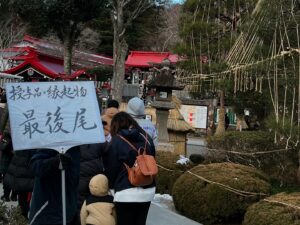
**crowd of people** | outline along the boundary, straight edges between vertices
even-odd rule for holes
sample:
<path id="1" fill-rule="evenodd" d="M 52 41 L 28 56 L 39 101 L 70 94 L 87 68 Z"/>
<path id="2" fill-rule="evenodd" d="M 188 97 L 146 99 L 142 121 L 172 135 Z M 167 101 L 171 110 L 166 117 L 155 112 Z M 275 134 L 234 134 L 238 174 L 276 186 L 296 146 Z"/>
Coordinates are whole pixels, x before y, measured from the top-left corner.
<path id="1" fill-rule="evenodd" d="M 146 119 L 144 102 L 137 97 L 133 97 L 128 103 L 127 112 L 119 112 L 119 102 L 113 100 L 109 100 L 107 107 L 101 116 L 106 143 L 91 144 L 73 147 L 63 154 L 51 149 L 38 149 L 19 151 L 13 151 L 12 141 L 9 132 L 5 132 L 1 139 L 0 146 L 0 171 L 3 176 L 3 193 L 2 200 L 8 201 L 17 199 L 23 215 L 31 225 L 63 225 L 62 194 L 62 187 L 61 170 L 65 171 L 66 220 L 68 225 L 145 225 L 151 201 L 155 194 L 155 181 L 145 186 L 135 186 L 130 183 L 125 165 L 132 167 L 138 154 L 122 139 L 125 138 L 137 148 L 144 147 L 150 155 L 155 156 L 155 147 L 157 143 L 157 131 L 152 122 Z"/>

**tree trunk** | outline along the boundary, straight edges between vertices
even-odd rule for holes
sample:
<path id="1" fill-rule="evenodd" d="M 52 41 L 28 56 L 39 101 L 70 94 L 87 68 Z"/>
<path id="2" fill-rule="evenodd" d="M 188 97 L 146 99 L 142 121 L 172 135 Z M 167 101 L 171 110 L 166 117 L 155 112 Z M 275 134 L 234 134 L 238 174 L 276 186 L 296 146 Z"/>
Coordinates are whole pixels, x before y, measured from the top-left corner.
<path id="1" fill-rule="evenodd" d="M 67 34 L 64 40 L 64 72 L 67 76 L 71 75 L 72 59 L 73 42 L 71 37 L 69 36 L 72 36 Z"/>
<path id="2" fill-rule="evenodd" d="M 125 72 L 125 59 L 127 54 L 127 50 L 128 46 L 124 38 L 121 40 L 117 40 L 114 45 L 119 46 L 118 49 L 114 50 L 114 61 L 113 70 L 112 89 L 112 98 L 120 102 L 122 101 L 123 88 Z"/>
<path id="3" fill-rule="evenodd" d="M 219 118 L 217 128 L 215 134 L 215 136 L 221 136 L 225 134 L 225 114 L 224 97 L 224 92 L 222 89 L 220 92 L 220 101 Z"/>
<path id="4" fill-rule="evenodd" d="M 116 1 L 116 6 L 117 11 L 115 15 L 112 15 L 113 24 L 114 28 L 114 34 L 113 57 L 113 67 L 112 90 L 112 98 L 120 102 L 122 101 L 123 88 L 125 72 L 125 59 L 127 54 L 128 46 L 124 37 L 125 31 L 123 13 L 123 7 L 121 3 L 121 1 Z"/>

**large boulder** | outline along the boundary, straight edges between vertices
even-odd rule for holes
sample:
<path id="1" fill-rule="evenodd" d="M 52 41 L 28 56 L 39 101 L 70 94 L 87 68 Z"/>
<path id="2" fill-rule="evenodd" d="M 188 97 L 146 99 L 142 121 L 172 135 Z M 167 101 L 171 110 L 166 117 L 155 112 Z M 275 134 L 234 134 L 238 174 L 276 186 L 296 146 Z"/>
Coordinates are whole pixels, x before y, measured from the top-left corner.
<path id="1" fill-rule="evenodd" d="M 157 163 L 159 167 L 159 171 L 157 176 L 156 179 L 157 187 L 156 189 L 157 193 L 164 194 L 172 194 L 172 189 L 175 182 L 185 171 L 191 168 L 192 168 L 193 164 L 189 163 L 185 164 L 186 165 L 175 163 L 179 160 L 180 156 L 179 155 L 172 152 L 164 151 L 157 151 L 156 157 Z"/>
<path id="2" fill-rule="evenodd" d="M 269 195 L 271 187 L 266 176 L 261 172 L 254 168 L 238 164 L 228 163 L 216 163 L 214 164 L 200 165 L 196 166 L 179 177 L 174 184 L 172 193 L 176 209 L 184 215 L 190 218 L 206 225 L 210 224 L 236 222 L 240 223 L 248 206 Z"/>
<path id="3" fill-rule="evenodd" d="M 285 193 L 280 193 L 273 196 L 271 196 L 259 202 L 254 204 L 248 208 L 244 218 L 243 225 L 300 225 L 300 193 L 293 193 L 289 194 Z"/>

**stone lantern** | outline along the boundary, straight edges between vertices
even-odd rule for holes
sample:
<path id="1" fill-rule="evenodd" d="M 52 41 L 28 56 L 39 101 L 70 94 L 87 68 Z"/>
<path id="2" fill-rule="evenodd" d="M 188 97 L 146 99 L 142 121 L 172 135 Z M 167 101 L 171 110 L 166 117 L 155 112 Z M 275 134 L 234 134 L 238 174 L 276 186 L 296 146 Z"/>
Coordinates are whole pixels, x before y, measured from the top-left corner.
<path id="1" fill-rule="evenodd" d="M 169 138 L 167 126 L 168 118 L 170 109 L 174 109 L 175 105 L 172 101 L 172 90 L 181 90 L 185 87 L 177 83 L 174 76 L 172 72 L 168 66 L 163 66 L 154 76 L 152 80 L 148 84 L 149 88 L 154 88 L 156 89 L 154 102 L 150 105 L 156 109 L 156 113 L 158 133 L 158 150 L 164 150 L 173 151 L 173 146 L 169 142 Z"/>

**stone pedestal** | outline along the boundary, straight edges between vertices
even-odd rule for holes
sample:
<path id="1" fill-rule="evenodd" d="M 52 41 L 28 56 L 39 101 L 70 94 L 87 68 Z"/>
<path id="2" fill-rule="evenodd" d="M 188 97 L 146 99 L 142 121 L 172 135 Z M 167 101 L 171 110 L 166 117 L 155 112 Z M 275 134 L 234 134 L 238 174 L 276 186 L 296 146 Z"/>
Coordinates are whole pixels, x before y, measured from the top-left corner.
<path id="1" fill-rule="evenodd" d="M 157 146 L 156 145 L 156 150 L 159 151 L 167 151 L 174 152 L 174 145 L 170 143 L 164 142 L 159 142 Z"/>
<path id="2" fill-rule="evenodd" d="M 169 137 L 167 128 L 167 124 L 169 112 L 166 110 L 161 110 L 157 109 L 156 111 L 157 119 L 158 137 L 158 142 L 169 142 Z"/>
<path id="3" fill-rule="evenodd" d="M 169 114 L 169 109 L 174 108 L 174 103 L 170 102 L 162 101 L 156 101 L 152 103 L 152 107 L 156 107 L 156 117 L 157 119 L 156 124 L 158 131 L 158 145 L 156 149 L 158 150 L 165 151 L 174 151 L 174 147 L 173 144 L 169 143 L 169 136 L 168 132 L 167 125 Z"/>

